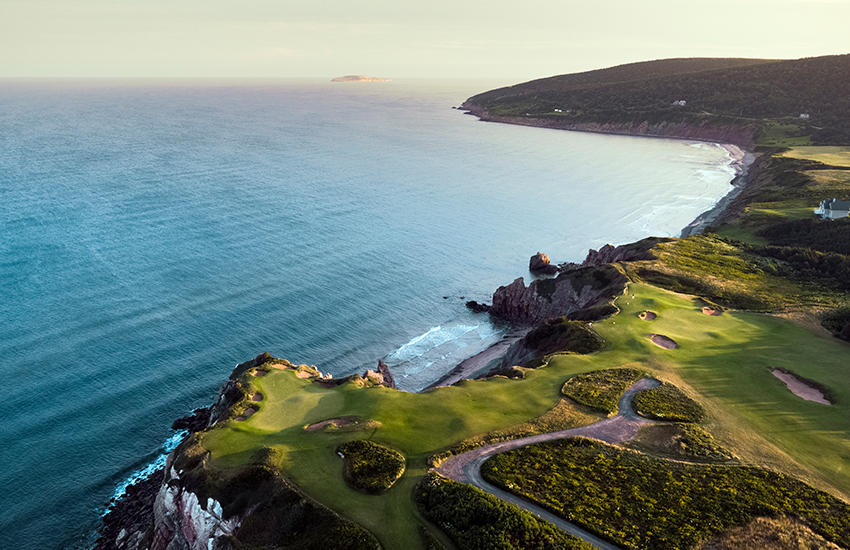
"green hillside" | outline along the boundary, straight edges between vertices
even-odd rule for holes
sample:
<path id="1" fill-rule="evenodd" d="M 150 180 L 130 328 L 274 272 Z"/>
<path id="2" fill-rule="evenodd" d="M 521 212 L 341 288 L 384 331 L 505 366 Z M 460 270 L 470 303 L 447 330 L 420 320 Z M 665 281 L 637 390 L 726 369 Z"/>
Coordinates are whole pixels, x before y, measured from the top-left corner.
<path id="1" fill-rule="evenodd" d="M 463 105 L 494 120 L 500 117 L 523 117 L 549 119 L 578 123 L 635 123 L 682 122 L 694 124 L 719 123 L 752 127 L 761 138 L 774 139 L 777 131 L 787 137 L 809 137 L 814 144 L 836 144 L 850 141 L 850 95 L 850 54 L 782 61 L 750 59 L 673 59 L 631 64 L 596 71 L 550 77 L 490 91 L 472 97 Z"/>

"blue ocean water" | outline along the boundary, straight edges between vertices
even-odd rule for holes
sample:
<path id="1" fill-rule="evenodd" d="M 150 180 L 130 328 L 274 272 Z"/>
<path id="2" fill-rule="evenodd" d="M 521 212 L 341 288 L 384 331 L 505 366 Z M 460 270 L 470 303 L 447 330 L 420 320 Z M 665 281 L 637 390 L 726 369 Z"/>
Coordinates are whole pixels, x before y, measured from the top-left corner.
<path id="1" fill-rule="evenodd" d="M 0 549 L 84 548 L 107 503 L 133 474 L 145 469 L 177 440 L 171 421 L 210 401 L 234 365 L 264 351 L 341 376 L 374 367 L 379 358 L 388 361 L 402 387 L 415 392 L 502 336 L 502 328 L 463 307 L 466 300 L 488 301 L 495 288 L 527 273 L 527 259 L 539 249 L 557 262 L 582 260 L 589 247 L 628 242 L 650 235 L 674 235 L 728 191 L 732 174 L 728 152 L 713 144 L 586 134 L 484 123 L 450 108 L 471 95 L 507 82 L 446 80 L 351 84 L 319 81 L 28 81 L 0 80 L 0 361 L 6 417 L 0 425 Z"/>

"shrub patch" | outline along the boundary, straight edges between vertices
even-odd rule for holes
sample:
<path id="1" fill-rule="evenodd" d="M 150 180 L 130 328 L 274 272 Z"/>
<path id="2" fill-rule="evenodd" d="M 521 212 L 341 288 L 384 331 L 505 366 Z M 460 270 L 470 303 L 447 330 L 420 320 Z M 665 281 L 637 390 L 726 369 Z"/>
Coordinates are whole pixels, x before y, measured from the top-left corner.
<path id="1" fill-rule="evenodd" d="M 616 413 L 618 409 L 618 400 L 630 386 L 645 376 L 645 372 L 639 369 L 625 368 L 613 368 L 574 376 L 565 383 L 562 389 L 563 394 L 579 403 L 610 414 Z"/>
<path id="2" fill-rule="evenodd" d="M 396 451 L 366 440 L 354 440 L 342 444 L 337 448 L 337 452 L 342 454 L 345 461 L 343 471 L 343 475 L 347 483 L 356 490 L 369 494 L 377 495 L 389 489 L 403 473 L 405 469 L 405 460 L 403 455 Z"/>
<path id="3" fill-rule="evenodd" d="M 647 418 L 658 420 L 664 420 L 680 422 L 701 422 L 705 417 L 705 411 L 701 405 L 687 396 L 676 387 L 668 383 L 663 383 L 659 386 L 638 392 L 635 396 L 633 402 L 633 407 L 638 414 Z"/>
<path id="4" fill-rule="evenodd" d="M 850 505 L 789 476 L 756 467 L 740 466 L 695 465 L 657 459 L 584 438 L 572 438 L 533 445 L 494 456 L 484 463 L 481 471 L 487 481 L 532 501 L 625 547 L 663 549 L 690 548 L 701 540 L 760 516 L 786 513 L 799 515 L 827 540 L 846 546 L 850 543 Z"/>

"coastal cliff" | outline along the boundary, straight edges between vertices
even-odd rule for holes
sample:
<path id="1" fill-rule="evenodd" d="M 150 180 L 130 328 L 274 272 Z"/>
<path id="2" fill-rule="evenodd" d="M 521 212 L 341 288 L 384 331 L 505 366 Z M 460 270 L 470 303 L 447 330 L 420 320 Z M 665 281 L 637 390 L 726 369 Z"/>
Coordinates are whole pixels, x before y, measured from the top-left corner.
<path id="1" fill-rule="evenodd" d="M 176 426 L 185 427 L 191 432 L 169 456 L 163 469 L 127 489 L 125 497 L 117 501 L 105 516 L 94 550 L 244 550 L 261 547 L 337 548 L 372 550 L 380 547 L 372 534 L 303 494 L 280 475 L 275 452 L 269 448 L 263 448 L 252 456 L 248 464 L 236 469 L 221 470 L 212 464 L 209 453 L 198 444 L 198 434 L 236 415 L 251 391 L 245 373 L 274 366 L 296 369 L 291 363 L 264 353 L 251 360 L 236 366 L 212 405 L 176 422 Z"/>
<path id="2" fill-rule="evenodd" d="M 628 122 L 580 122 L 546 117 L 524 116 L 504 116 L 494 115 L 480 107 L 467 101 L 460 105 L 462 109 L 484 121 L 545 128 L 620 135 L 697 140 L 733 144 L 750 151 L 755 146 L 755 130 L 748 125 L 714 123 L 707 120 L 697 123 L 683 120 L 679 121 L 668 120 L 656 122 L 644 120 Z"/>
<path id="3" fill-rule="evenodd" d="M 668 239 L 648 238 L 635 243 L 619 246 L 606 245 L 598 251 L 591 249 L 582 264 L 567 263 L 559 266 L 559 274 L 553 278 L 533 280 L 527 287 L 522 276 L 508 285 L 500 287 L 494 292 L 491 306 L 470 302 L 467 306 L 476 311 L 487 311 L 492 315 L 518 325 L 533 326 L 540 324 L 551 318 L 564 316 L 586 320 L 593 320 L 612 314 L 608 304 L 614 297 L 623 293 L 628 277 L 613 264 L 622 261 L 634 261 L 650 259 L 654 257 L 650 251 L 653 246 Z"/>

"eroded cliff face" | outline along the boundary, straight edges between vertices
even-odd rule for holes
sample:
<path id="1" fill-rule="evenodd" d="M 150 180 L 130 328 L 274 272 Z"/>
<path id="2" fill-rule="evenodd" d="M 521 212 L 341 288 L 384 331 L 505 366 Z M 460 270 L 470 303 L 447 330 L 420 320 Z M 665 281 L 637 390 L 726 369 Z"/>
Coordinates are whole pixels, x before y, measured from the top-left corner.
<path id="1" fill-rule="evenodd" d="M 177 471 L 170 467 L 170 483 L 162 484 L 154 505 L 154 515 L 155 519 L 154 536 L 149 550 L 228 550 L 232 545 L 221 537 L 234 534 L 243 521 L 243 515 L 237 515 L 224 519 L 222 504 L 212 498 L 208 498 L 204 507 L 196 494 L 183 488 Z"/>
<path id="2" fill-rule="evenodd" d="M 537 325 L 553 317 L 568 316 L 580 310 L 608 302 L 624 290 L 627 277 L 613 265 L 581 268 L 559 274 L 556 278 L 536 280 L 526 286 L 522 277 L 518 278 L 509 285 L 501 287 L 493 294 L 493 302 L 488 311 L 493 315 L 517 324 L 526 325 Z"/>
<path id="3" fill-rule="evenodd" d="M 623 292 L 628 279 L 624 273 L 613 264 L 617 262 L 647 260 L 655 258 L 651 250 L 657 243 L 671 240 L 659 238 L 648 238 L 637 242 L 621 246 L 606 245 L 597 251 L 591 249 L 582 264 L 560 264 L 558 277 L 548 279 L 537 279 L 526 286 L 523 277 L 518 278 L 510 284 L 497 289 L 493 296 L 493 303 L 489 307 L 478 304 L 467 305 L 488 311 L 493 315 L 516 324 L 530 326 L 539 325 L 551 318 L 564 316 L 585 320 L 594 320 L 611 313 L 605 307 L 613 298 Z"/>
<path id="4" fill-rule="evenodd" d="M 654 123 L 646 121 L 625 123 L 581 122 L 545 118 L 500 116 L 492 115 L 478 106 L 464 103 L 461 108 L 485 121 L 548 128 L 611 134 L 698 140 L 733 144 L 745 149 L 751 150 L 755 143 L 754 130 L 746 126 L 733 124 L 713 123 L 706 121 L 698 124 L 683 122 L 666 121 Z"/>

